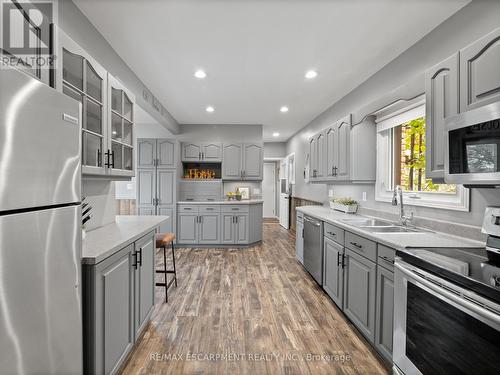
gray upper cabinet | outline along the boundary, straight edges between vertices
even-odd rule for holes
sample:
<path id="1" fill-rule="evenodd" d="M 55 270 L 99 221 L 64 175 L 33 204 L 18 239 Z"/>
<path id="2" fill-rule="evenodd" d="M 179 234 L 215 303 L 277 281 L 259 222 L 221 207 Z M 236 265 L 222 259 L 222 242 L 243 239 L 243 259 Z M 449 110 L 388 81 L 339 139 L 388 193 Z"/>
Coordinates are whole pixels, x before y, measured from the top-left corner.
<path id="1" fill-rule="evenodd" d="M 223 149 L 222 178 L 225 179 L 242 179 L 243 150 L 243 145 L 236 143 L 231 143 L 229 144 L 223 144 Z"/>
<path id="2" fill-rule="evenodd" d="M 312 137 L 309 142 L 310 164 L 310 180 L 322 179 L 325 175 L 325 170 L 326 166 L 325 162 L 326 142 L 326 136 L 325 132 L 321 132 Z"/>
<path id="3" fill-rule="evenodd" d="M 350 136 L 351 120 L 349 115 L 334 124 L 325 131 L 326 143 L 326 150 L 322 153 L 326 159 L 326 170 L 324 176 L 329 180 L 349 180 L 350 142 Z"/>
<path id="4" fill-rule="evenodd" d="M 490 103 L 500 101 L 500 28 L 488 34 L 460 51 L 460 111 L 462 112 L 477 108 Z"/>
<path id="5" fill-rule="evenodd" d="M 188 143 L 182 143 L 181 146 L 181 160 L 189 162 L 190 161 L 201 161 L 202 145 L 200 144 L 192 143 L 186 142 Z"/>
<path id="6" fill-rule="evenodd" d="M 202 160 L 206 162 L 221 162 L 222 160 L 222 145 L 219 143 L 206 143 L 202 145 Z"/>
<path id="7" fill-rule="evenodd" d="M 392 362 L 393 340 L 393 327 L 394 305 L 394 273 L 379 265 L 377 268 L 377 289 L 376 312 L 375 346 L 380 353 L 390 362 Z"/>
<path id="8" fill-rule="evenodd" d="M 312 137 L 309 141 L 310 181 L 314 183 L 333 183 L 338 182 L 367 183 L 375 181 L 376 171 L 376 126 L 373 116 L 369 116 L 359 123 L 352 125 L 351 115 L 347 115 L 320 133 Z"/>
<path id="9" fill-rule="evenodd" d="M 156 149 L 157 161 L 156 163 L 158 168 L 176 168 L 175 148 L 176 149 L 175 145 L 176 141 L 172 139 L 158 139 Z"/>
<path id="10" fill-rule="evenodd" d="M 198 142 L 186 142 L 181 144 L 181 157 L 182 161 L 187 162 L 203 161 L 208 162 L 222 162 L 222 147 L 221 143 L 213 142 L 202 143 Z"/>
<path id="11" fill-rule="evenodd" d="M 156 158 L 156 139 L 137 139 L 137 168 L 155 168 Z"/>
<path id="12" fill-rule="evenodd" d="M 360 255 L 346 248 L 345 253 L 344 284 L 344 312 L 364 335 L 372 342 L 374 342 L 375 336 L 375 306 L 376 284 L 376 264 Z"/>
<path id="13" fill-rule="evenodd" d="M 155 234 L 151 233 L 135 243 L 135 260 L 134 267 L 135 275 L 134 279 L 135 283 L 135 300 L 134 304 L 135 308 L 135 336 L 137 339 L 144 329 L 148 322 L 154 305 L 154 276 L 155 272 L 154 268 L 155 248 Z"/>
<path id="14" fill-rule="evenodd" d="M 135 97 L 123 84 L 108 73 L 108 117 L 108 147 L 105 156 L 105 164 L 108 168 L 108 173 L 115 176 L 134 177 L 134 154 L 133 139 L 134 135 Z"/>
<path id="15" fill-rule="evenodd" d="M 425 76 L 426 102 L 426 177 L 441 182 L 444 178 L 445 136 L 445 118 L 458 114 L 459 108 L 459 94 L 458 90 L 459 70 L 459 54 L 457 53 L 426 71 Z"/>
<path id="16" fill-rule="evenodd" d="M 238 144 L 240 143 L 229 143 L 223 145 L 222 178 L 228 180 L 262 180 L 263 176 L 263 148 L 262 144 L 252 143 Z"/>
<path id="17" fill-rule="evenodd" d="M 343 306 L 343 280 L 344 274 L 342 266 L 342 260 L 344 253 L 344 247 L 326 237 L 324 239 L 324 272 L 323 288 L 337 305 L 341 310 Z"/>
<path id="18" fill-rule="evenodd" d="M 263 180 L 263 148 L 261 144 L 256 144 L 252 143 L 250 144 L 244 144 L 243 167 L 243 178 L 247 180 Z"/>
<path id="19" fill-rule="evenodd" d="M 108 77 L 107 71 L 85 51 L 62 31 L 58 28 L 57 37 L 57 56 L 61 57 L 57 59 L 56 89 L 60 91 L 81 103 L 82 107 L 82 175 L 104 176 L 108 173 L 107 156 L 109 141 L 108 141 L 111 131 L 108 127 L 106 121 L 108 114 L 108 85 L 107 81 Z"/>

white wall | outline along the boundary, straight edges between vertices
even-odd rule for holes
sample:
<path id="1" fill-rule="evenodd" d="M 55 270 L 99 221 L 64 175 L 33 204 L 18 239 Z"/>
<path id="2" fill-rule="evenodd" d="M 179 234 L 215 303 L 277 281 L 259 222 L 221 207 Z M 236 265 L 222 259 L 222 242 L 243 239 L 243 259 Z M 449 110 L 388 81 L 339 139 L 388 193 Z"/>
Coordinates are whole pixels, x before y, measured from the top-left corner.
<path id="1" fill-rule="evenodd" d="M 287 155 L 286 152 L 286 142 L 265 142 L 264 145 L 264 158 L 283 158 Z"/>
<path id="2" fill-rule="evenodd" d="M 296 152 L 297 176 L 293 192 L 295 196 L 324 202 L 328 201 L 328 188 L 326 184 L 305 184 L 303 174 L 307 149 L 307 141 L 310 136 L 347 114 L 352 113 L 354 122 L 358 121 L 365 115 L 388 104 L 393 100 L 399 98 L 407 98 L 424 91 L 424 71 L 435 64 L 500 26 L 500 1 L 486 0 L 475 0 L 458 12 L 354 90 L 318 116 L 290 139 L 287 143 L 287 153 Z M 471 193 L 471 212 L 459 212 L 426 208 L 415 208 L 415 215 L 457 222 L 477 226 L 481 225 L 482 216 L 486 205 L 500 205 L 500 190 L 473 189 Z M 361 202 L 363 206 L 396 213 L 397 208 L 385 203 L 374 201 L 374 185 L 351 185 L 334 186 L 334 197 L 351 196 L 359 200 L 363 191 L 367 192 L 368 202 Z M 375 155 L 366 155 L 367 158 Z"/>

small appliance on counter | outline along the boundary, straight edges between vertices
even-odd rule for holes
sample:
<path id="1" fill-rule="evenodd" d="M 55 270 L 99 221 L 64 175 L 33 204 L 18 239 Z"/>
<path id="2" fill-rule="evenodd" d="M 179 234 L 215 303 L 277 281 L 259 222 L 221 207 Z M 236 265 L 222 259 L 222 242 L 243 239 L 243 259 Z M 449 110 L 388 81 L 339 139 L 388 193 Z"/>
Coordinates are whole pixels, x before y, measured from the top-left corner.
<path id="1" fill-rule="evenodd" d="M 487 246 L 480 248 L 433 248 L 400 250 L 396 251 L 394 282 L 394 337 L 393 348 L 394 373 L 408 375 L 418 374 L 429 375 L 438 373 L 483 374 L 497 374 L 500 365 L 500 207 L 488 207 L 485 212 L 483 227 L 483 233 L 488 234 Z"/>

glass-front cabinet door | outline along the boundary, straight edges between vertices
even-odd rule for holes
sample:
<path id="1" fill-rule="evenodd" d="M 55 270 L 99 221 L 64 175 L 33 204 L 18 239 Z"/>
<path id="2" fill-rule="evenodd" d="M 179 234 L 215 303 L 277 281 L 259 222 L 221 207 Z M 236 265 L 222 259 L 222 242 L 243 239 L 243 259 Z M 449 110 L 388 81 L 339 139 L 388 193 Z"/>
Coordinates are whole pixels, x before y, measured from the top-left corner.
<path id="1" fill-rule="evenodd" d="M 108 98 L 109 104 L 108 116 L 111 126 L 108 146 L 109 152 L 106 156 L 106 163 L 111 165 L 111 174 L 118 176 L 133 176 L 133 142 L 134 120 L 134 109 L 135 97 L 115 78 L 108 73 Z"/>
<path id="2" fill-rule="evenodd" d="M 107 71 L 62 31 L 58 29 L 58 44 L 56 88 L 69 96 L 82 103 L 82 175 L 106 175 L 107 171 L 107 130 L 106 119 L 107 97 L 106 93 L 107 87 Z"/>

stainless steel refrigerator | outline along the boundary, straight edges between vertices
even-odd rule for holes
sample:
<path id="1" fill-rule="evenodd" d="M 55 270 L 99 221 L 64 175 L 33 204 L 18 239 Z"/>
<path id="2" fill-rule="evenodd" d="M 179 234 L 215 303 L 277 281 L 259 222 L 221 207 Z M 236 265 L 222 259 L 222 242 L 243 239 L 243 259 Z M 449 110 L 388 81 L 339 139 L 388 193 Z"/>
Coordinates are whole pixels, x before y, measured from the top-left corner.
<path id="1" fill-rule="evenodd" d="M 81 259 L 81 158 L 80 139 L 81 135 L 80 104 L 59 92 L 19 71 L 0 66 L 0 372 L 7 374 L 77 374 L 82 372 L 82 314 L 80 281 Z"/>

